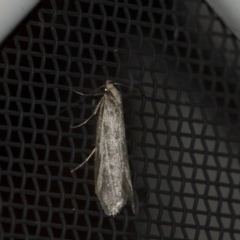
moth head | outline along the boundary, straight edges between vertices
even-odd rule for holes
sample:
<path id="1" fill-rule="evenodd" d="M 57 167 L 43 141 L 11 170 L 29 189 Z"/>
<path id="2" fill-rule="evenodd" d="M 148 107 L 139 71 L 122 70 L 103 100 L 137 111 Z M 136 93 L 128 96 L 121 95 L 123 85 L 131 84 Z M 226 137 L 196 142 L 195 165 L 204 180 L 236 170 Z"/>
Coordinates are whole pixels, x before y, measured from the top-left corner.
<path id="1" fill-rule="evenodd" d="M 111 89 L 115 88 L 114 85 L 114 84 L 111 80 L 107 80 L 105 86 L 105 92 L 111 91 Z"/>
<path id="2" fill-rule="evenodd" d="M 116 102 L 121 103 L 121 97 L 117 89 L 118 88 L 115 88 L 114 84 L 111 80 L 107 80 L 106 83 L 105 87 L 105 91 L 106 93 L 110 93 L 115 99 Z"/>

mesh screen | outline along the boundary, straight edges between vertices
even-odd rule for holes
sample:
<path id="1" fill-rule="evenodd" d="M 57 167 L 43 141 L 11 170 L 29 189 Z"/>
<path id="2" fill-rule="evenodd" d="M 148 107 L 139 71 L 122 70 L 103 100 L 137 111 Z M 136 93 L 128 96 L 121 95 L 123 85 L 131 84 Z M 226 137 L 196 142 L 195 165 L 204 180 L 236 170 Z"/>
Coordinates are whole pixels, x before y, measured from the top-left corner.
<path id="1" fill-rule="evenodd" d="M 43 0 L 1 46 L 0 62 L 0 239 L 177 239 L 240 239 L 239 147 L 240 143 L 240 124 L 239 43 L 204 1 L 198 0 L 135 0 L 103 1 Z M 81 128 L 73 129 L 68 126 L 80 123 L 94 112 L 98 98 L 81 98 L 73 92 L 72 88 L 89 94 L 104 83 L 106 78 L 124 84 L 128 87 L 117 86 L 122 94 L 129 154 L 137 214 L 133 214 L 129 204 L 114 218 L 105 215 L 95 194 L 94 186 L 93 158 L 73 175 L 69 171 L 83 161 L 94 147 L 96 117 Z"/>

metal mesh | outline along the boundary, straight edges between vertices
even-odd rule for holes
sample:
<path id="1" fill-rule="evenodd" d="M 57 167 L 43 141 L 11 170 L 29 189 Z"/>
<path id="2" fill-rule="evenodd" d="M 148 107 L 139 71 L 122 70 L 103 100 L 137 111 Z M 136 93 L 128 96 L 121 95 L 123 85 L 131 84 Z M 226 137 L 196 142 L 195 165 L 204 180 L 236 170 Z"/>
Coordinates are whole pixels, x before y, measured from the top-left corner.
<path id="1" fill-rule="evenodd" d="M 0 58 L 0 239 L 191 239 L 240 239 L 240 204 L 239 181 L 240 169 L 239 162 L 240 124 L 239 43 L 208 6 L 202 0 L 154 0 L 144 1 L 136 0 L 102 1 L 44 0 L 2 45 Z M 114 218 L 105 216 L 94 191 L 93 160 L 71 175 L 70 170 L 85 159 L 94 146 L 96 118 L 79 129 L 70 129 L 70 125 L 80 123 L 92 113 L 98 99 L 86 98 L 75 104 L 79 97 L 71 88 L 84 92 L 91 92 L 104 83 L 108 79 L 128 85 L 119 89 L 123 96 L 128 148 L 136 202 L 137 214 L 133 216 L 129 204 Z M 67 107 L 67 112 L 59 112 Z"/>

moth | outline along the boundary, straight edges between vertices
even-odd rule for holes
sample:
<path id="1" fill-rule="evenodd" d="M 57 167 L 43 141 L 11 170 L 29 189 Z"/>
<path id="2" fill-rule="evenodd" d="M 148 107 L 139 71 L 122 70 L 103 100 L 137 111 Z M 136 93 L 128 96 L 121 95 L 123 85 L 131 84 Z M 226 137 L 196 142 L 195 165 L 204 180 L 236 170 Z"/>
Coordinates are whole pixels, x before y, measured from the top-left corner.
<path id="1" fill-rule="evenodd" d="M 129 199 L 131 203 L 132 210 L 135 214 L 135 208 L 132 184 L 131 180 L 126 141 L 125 129 L 123 113 L 122 100 L 121 96 L 113 82 L 107 80 L 105 84 L 105 93 L 97 105 L 92 115 L 85 121 L 81 124 L 73 127 L 74 128 L 79 127 L 87 123 L 94 115 L 98 114 L 96 133 L 96 140 L 95 147 L 91 153 L 83 163 L 74 168 L 71 172 L 75 171 L 91 158 L 91 157 L 95 152 L 94 166 L 95 192 L 106 215 L 113 216 L 119 213 L 123 206 L 125 206 Z M 83 96 L 89 96 L 76 91 L 75 92 Z"/>

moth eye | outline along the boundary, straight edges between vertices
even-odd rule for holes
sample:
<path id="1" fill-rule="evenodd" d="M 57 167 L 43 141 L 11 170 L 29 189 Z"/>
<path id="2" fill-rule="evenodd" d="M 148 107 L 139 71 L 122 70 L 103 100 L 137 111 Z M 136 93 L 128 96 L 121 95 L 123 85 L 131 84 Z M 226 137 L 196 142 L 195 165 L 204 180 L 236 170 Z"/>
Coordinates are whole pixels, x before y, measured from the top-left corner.
<path id="1" fill-rule="evenodd" d="M 108 90 L 106 87 L 105 89 L 106 93 Z"/>

